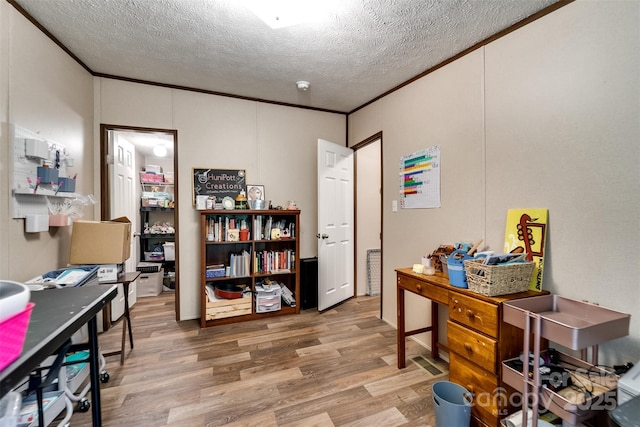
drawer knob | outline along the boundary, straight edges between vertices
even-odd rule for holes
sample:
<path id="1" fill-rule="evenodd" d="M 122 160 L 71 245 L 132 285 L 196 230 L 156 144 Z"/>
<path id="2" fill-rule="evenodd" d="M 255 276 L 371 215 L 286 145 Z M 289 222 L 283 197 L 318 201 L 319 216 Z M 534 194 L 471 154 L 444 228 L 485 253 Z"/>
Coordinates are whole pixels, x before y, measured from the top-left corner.
<path id="1" fill-rule="evenodd" d="M 422 290 L 422 286 L 421 284 L 417 284 L 416 287 L 417 290 L 421 292 Z"/>
<path id="2" fill-rule="evenodd" d="M 463 345 L 465 349 L 466 350 L 471 353 L 473 352 L 473 348 L 471 344 L 467 343 L 463 343 L 465 344 Z"/>
<path id="3" fill-rule="evenodd" d="M 469 319 L 473 319 L 475 316 L 474 312 L 472 310 L 468 310 L 466 311 L 466 315 Z"/>

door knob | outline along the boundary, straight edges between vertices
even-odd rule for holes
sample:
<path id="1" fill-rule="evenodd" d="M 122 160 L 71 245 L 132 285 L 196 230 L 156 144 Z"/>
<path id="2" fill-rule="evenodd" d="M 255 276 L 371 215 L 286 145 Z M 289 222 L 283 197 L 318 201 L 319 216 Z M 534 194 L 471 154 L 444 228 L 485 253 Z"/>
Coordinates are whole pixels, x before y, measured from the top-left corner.
<path id="1" fill-rule="evenodd" d="M 318 233 L 317 232 L 316 236 L 319 240 L 320 238 L 324 239 L 327 239 L 329 236 L 326 234 L 322 234 L 322 235 Z"/>

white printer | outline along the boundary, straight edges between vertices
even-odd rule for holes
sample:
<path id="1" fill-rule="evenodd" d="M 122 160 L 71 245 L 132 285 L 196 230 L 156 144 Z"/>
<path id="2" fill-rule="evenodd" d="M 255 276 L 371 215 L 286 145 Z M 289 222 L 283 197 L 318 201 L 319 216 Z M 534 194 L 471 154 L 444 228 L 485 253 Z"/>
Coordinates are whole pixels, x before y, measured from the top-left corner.
<path id="1" fill-rule="evenodd" d="M 640 396 L 640 360 L 618 380 L 618 405 L 620 405 L 635 397 Z"/>

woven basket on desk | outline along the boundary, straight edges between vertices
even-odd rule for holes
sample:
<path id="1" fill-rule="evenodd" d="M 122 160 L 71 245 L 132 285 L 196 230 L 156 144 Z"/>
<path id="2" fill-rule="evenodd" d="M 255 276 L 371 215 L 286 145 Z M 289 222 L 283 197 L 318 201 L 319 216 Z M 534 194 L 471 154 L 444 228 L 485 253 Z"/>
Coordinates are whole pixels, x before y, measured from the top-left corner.
<path id="1" fill-rule="evenodd" d="M 531 262 L 516 263 L 504 265 L 487 265 L 483 264 L 483 260 L 464 260 L 467 281 L 469 290 L 487 296 L 496 296 L 523 292 L 528 290 L 535 264 Z"/>

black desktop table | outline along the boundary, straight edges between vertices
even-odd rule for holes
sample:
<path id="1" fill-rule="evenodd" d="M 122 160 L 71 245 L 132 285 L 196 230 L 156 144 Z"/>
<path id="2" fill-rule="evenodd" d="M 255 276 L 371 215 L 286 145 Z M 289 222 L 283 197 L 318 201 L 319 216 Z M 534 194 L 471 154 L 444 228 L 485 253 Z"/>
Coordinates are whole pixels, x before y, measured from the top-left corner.
<path id="1" fill-rule="evenodd" d="M 35 303 L 31 316 L 28 330 L 21 355 L 15 361 L 0 372 L 0 396 L 4 395 L 25 380 L 35 368 L 48 357 L 53 354 L 77 331 L 84 325 L 88 323 L 89 340 L 91 393 L 93 426 L 101 426 L 99 369 L 98 354 L 98 339 L 96 314 L 117 295 L 116 285 L 111 286 L 99 286 L 73 287 L 31 292 L 31 301 Z M 38 420 L 43 421 L 42 413 Z"/>

